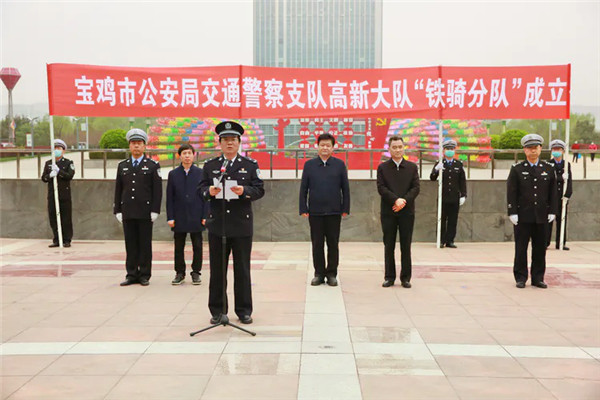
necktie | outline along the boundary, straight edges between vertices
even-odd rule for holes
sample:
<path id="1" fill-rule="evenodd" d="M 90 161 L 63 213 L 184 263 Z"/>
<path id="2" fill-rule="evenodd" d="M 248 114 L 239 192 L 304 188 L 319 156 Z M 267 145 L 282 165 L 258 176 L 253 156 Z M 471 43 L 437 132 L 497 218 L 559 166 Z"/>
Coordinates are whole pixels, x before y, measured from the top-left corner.
<path id="1" fill-rule="evenodd" d="M 134 160 L 133 166 L 135 169 L 138 165 L 138 160 Z"/>

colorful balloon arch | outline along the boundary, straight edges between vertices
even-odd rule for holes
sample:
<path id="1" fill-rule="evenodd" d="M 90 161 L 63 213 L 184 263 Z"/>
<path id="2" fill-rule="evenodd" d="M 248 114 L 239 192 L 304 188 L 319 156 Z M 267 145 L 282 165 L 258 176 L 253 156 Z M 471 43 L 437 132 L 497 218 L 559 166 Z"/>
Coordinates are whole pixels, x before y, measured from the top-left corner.
<path id="1" fill-rule="evenodd" d="M 486 127 L 480 120 L 443 120 L 442 125 L 443 135 L 444 139 L 451 138 L 457 142 L 457 158 L 462 161 L 466 162 L 469 156 L 471 161 L 484 167 L 491 161 L 490 154 L 475 154 L 469 155 L 460 153 L 461 150 L 491 150 L 491 140 Z M 423 154 L 423 158 L 432 160 L 437 160 L 439 156 L 438 150 L 439 131 L 438 120 L 416 119 L 396 119 L 391 122 L 388 132 L 388 137 L 392 135 L 400 135 L 404 140 L 406 146 L 410 149 L 436 149 L 432 152 L 427 152 Z M 417 155 L 413 153 L 406 157 L 411 161 L 418 161 Z M 384 148 L 388 149 L 387 140 Z M 388 151 L 385 156 L 390 156 Z"/>
<path id="2" fill-rule="evenodd" d="M 195 149 L 199 158 L 205 158 L 215 153 L 204 151 L 218 148 L 218 136 L 215 132 L 214 127 L 223 120 L 216 118 L 158 118 L 155 124 L 149 127 L 148 149 L 167 150 L 177 150 L 182 144 L 187 143 L 191 144 Z M 245 132 L 242 138 L 242 143 L 241 150 L 248 150 L 266 148 L 266 144 L 263 132 L 256 124 L 248 120 L 240 120 L 238 121 L 244 128 Z M 178 157 L 177 152 L 171 152 L 167 154 L 152 155 L 152 158 L 158 161 L 173 159 L 173 157 Z"/>

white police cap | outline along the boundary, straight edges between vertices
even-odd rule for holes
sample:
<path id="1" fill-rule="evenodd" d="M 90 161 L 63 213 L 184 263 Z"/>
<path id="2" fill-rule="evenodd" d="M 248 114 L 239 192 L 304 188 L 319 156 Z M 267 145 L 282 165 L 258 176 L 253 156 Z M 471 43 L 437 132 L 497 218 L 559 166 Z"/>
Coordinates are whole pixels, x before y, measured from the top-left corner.
<path id="1" fill-rule="evenodd" d="M 445 139 L 442 144 L 443 148 L 455 148 L 457 147 L 457 143 L 455 140 L 451 139 Z"/>
<path id="2" fill-rule="evenodd" d="M 555 139 L 550 142 L 550 149 L 559 147 L 563 149 L 564 151 L 566 148 L 566 143 L 563 141 L 559 139 Z"/>
<path id="3" fill-rule="evenodd" d="M 521 140 L 521 143 L 522 147 L 528 147 L 532 146 L 543 145 L 543 139 L 541 135 L 535 134 L 531 133 L 533 134 L 528 134 L 524 136 Z"/>
<path id="4" fill-rule="evenodd" d="M 126 135 L 126 138 L 129 143 L 133 140 L 140 140 L 144 142 L 145 143 L 147 143 L 148 138 L 146 132 L 141 129 L 137 128 L 136 128 L 129 130 Z"/>
<path id="5" fill-rule="evenodd" d="M 54 143 L 54 147 L 58 146 L 62 147 L 65 151 L 67 149 L 67 145 L 66 144 L 63 140 L 59 139 L 55 139 L 53 143 Z"/>

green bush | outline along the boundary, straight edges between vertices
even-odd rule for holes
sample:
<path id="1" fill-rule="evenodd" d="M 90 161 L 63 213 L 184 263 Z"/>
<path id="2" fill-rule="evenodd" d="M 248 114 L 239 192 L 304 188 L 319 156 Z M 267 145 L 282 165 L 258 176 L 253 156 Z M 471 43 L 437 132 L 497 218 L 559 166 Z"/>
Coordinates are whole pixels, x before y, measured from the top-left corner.
<path id="1" fill-rule="evenodd" d="M 116 159 L 122 160 L 126 158 L 127 154 L 124 152 L 108 152 L 106 156 L 107 160 Z M 92 159 L 102 160 L 103 158 L 103 153 L 101 152 L 90 152 L 89 154 L 89 158 Z"/>
<path id="2" fill-rule="evenodd" d="M 523 136 L 527 135 L 527 132 L 522 130 L 516 129 L 512 129 L 514 130 L 509 130 L 502 134 L 499 139 L 499 149 L 520 149 L 522 148 L 521 144 L 521 140 Z"/>
<path id="3" fill-rule="evenodd" d="M 112 129 L 106 131 L 102 136 L 99 143 L 99 147 L 103 149 L 128 149 L 128 143 L 126 139 L 126 131 L 122 129 Z M 107 155 L 107 159 L 122 159 L 126 158 L 126 152 L 108 152 Z M 103 157 L 102 153 L 97 152 L 93 152 L 89 154 L 91 159 L 102 159 Z"/>
<path id="4" fill-rule="evenodd" d="M 126 138 L 126 131 L 122 129 L 112 129 L 105 132 L 102 136 L 99 143 L 99 147 L 103 149 L 126 149 L 129 147 Z"/>
<path id="5" fill-rule="evenodd" d="M 490 135 L 491 141 L 491 146 L 493 149 L 497 149 L 499 148 L 499 144 L 500 136 L 502 135 L 496 134 L 492 134 L 494 135 Z"/>

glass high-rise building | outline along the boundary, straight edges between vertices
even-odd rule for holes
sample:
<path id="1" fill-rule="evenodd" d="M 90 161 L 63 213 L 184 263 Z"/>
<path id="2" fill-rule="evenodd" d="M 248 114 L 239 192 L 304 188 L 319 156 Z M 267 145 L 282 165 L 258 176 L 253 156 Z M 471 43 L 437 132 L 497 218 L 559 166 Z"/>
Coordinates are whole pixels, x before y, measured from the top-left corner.
<path id="1" fill-rule="evenodd" d="M 381 68 L 382 50 L 382 7 L 381 0 L 254 0 L 254 66 L 311 68 Z"/>

